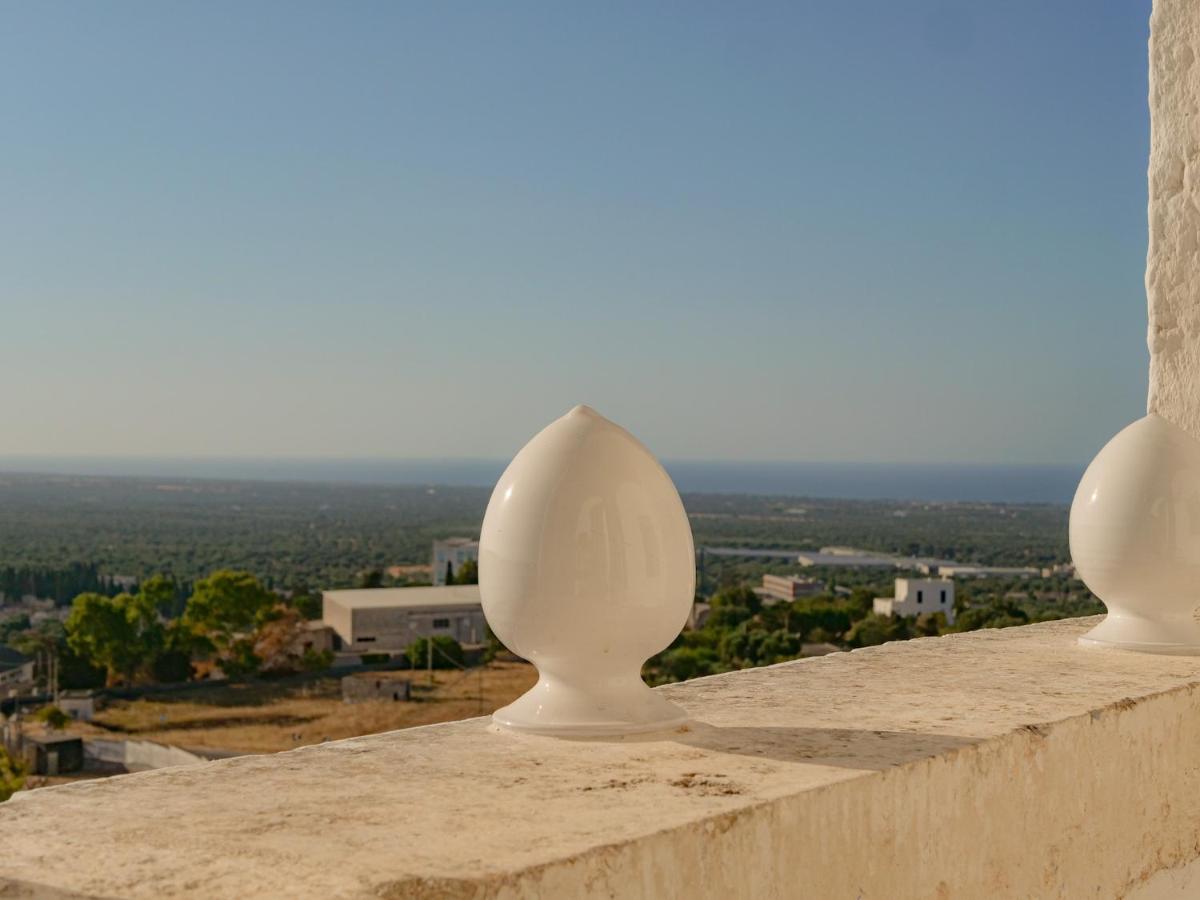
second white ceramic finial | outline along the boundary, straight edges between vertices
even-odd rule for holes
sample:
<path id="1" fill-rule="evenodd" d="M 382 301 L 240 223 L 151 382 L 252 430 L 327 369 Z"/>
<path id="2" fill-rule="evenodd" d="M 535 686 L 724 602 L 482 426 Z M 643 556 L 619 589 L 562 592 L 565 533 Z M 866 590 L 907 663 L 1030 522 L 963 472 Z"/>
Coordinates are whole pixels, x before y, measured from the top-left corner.
<path id="1" fill-rule="evenodd" d="M 586 406 L 578 406 L 537 434 L 515 457 L 495 487 L 481 528 L 479 567 L 483 609 L 493 631 L 507 647 L 536 665 L 540 679 L 530 691 L 493 715 L 495 723 L 514 730 L 572 737 L 602 737 L 673 728 L 687 720 L 684 711 L 644 684 L 639 673 L 644 660 L 668 646 L 683 627 L 694 598 L 694 550 L 689 522 L 675 487 L 655 457 L 629 433 Z"/>
<path id="2" fill-rule="evenodd" d="M 1079 640 L 1084 645 L 1167 654 L 1200 655 L 1200 624 L 1195 617 L 1200 600 L 1200 442 L 1156 414 L 1142 418 L 1121 431 L 1103 448 L 1085 472 L 1075 496 L 1070 515 L 1070 547 L 1078 574 L 1109 611 L 1103 622 Z"/>

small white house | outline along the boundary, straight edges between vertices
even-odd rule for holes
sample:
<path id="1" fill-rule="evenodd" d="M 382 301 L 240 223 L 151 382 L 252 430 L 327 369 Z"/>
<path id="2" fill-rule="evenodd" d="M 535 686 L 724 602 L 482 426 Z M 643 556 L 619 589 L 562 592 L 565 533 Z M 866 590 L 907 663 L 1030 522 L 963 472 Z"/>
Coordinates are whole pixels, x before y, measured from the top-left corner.
<path id="1" fill-rule="evenodd" d="M 97 707 L 95 694 L 90 691 L 67 691 L 60 694 L 58 701 L 58 707 L 72 719 L 78 721 L 89 722 L 93 720 Z"/>
<path id="2" fill-rule="evenodd" d="M 896 578 L 895 583 L 895 597 L 874 598 L 874 612 L 881 615 L 911 617 L 916 617 L 923 613 L 944 613 L 948 624 L 953 624 L 955 620 L 954 601 L 954 582 L 948 579 L 922 579 Z"/>

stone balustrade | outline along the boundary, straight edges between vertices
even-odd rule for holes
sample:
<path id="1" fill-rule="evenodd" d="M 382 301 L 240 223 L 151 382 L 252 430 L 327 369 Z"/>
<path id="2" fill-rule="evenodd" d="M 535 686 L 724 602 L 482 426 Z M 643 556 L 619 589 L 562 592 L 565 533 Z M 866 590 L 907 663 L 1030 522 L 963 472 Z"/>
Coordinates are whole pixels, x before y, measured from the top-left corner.
<path id="1" fill-rule="evenodd" d="M 1083 648 L 1076 641 L 1096 620 L 1067 621 L 911 641 L 707 678 L 658 689 L 692 716 L 690 724 L 666 733 L 590 742 L 515 733 L 477 719 L 331 743 L 269 756 L 247 757 L 27 792 L 0 807 L 0 897 L 286 897 L 290 898 L 747 897 L 881 898 L 912 897 L 1188 897 L 1200 890 L 1200 659 Z"/>

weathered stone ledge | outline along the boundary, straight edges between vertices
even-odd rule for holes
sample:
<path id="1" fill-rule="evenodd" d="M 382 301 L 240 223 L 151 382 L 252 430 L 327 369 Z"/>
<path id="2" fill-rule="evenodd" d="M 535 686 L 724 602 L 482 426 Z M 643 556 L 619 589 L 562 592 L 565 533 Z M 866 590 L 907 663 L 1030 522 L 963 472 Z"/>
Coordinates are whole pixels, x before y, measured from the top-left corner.
<path id="1" fill-rule="evenodd" d="M 493 732 L 482 718 L 333 743 L 270 756 L 240 758 L 29 792 L 0 807 L 0 896 L 386 898 L 425 897 L 1058 897 L 1181 896 L 1200 846 L 1200 660 L 1085 650 L 1074 641 L 1094 620 L 1070 621 L 920 640 L 704 679 L 664 688 L 696 721 L 678 732 L 635 740 L 582 743 Z"/>

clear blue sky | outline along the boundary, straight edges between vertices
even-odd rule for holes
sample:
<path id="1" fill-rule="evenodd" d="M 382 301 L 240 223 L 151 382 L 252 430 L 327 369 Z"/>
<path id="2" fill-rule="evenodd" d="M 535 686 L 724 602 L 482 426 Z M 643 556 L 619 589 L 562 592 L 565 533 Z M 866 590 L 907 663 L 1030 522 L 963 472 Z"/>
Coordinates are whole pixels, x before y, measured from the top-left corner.
<path id="1" fill-rule="evenodd" d="M 0 14 L 0 454 L 502 457 L 575 402 L 589 402 L 668 458 L 1083 463 L 1120 427 L 1144 413 L 1147 363 L 1144 302 L 1147 0 L 861 0 L 845 3 L 156 3 L 2 3 Z"/>

